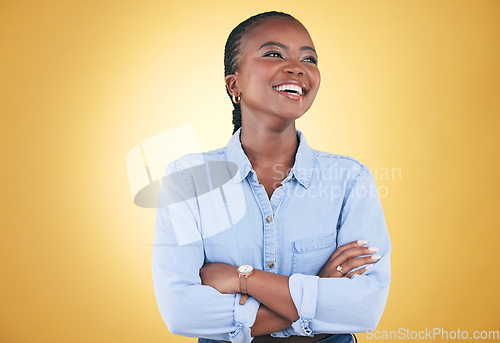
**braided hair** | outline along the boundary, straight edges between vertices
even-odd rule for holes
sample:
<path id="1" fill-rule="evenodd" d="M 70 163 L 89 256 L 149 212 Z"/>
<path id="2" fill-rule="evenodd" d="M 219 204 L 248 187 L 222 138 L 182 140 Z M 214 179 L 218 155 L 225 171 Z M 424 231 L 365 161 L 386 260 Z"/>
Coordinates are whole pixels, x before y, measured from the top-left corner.
<path id="1" fill-rule="evenodd" d="M 250 32 L 249 28 L 255 24 L 270 18 L 277 17 L 284 17 L 298 22 L 298 20 L 292 16 L 286 13 L 274 11 L 260 13 L 249 18 L 242 22 L 232 30 L 226 42 L 224 54 L 224 76 L 235 74 L 235 72 L 239 70 L 243 44 L 242 41 Z M 241 118 L 241 105 L 234 102 L 229 91 L 226 86 L 226 91 L 233 104 L 233 117 L 232 122 L 234 126 L 233 134 L 242 126 Z"/>

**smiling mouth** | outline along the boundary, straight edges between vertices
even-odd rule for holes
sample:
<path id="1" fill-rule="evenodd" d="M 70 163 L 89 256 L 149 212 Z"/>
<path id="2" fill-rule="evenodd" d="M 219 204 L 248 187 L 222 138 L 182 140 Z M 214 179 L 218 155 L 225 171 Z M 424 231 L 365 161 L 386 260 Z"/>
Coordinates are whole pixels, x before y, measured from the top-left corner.
<path id="1" fill-rule="evenodd" d="M 289 99 L 302 101 L 306 92 L 305 91 L 302 87 L 296 85 L 292 85 L 288 84 L 289 85 L 282 85 L 271 87 L 281 95 L 286 97 Z"/>
<path id="2" fill-rule="evenodd" d="M 305 93 L 305 89 L 297 85 L 291 84 L 284 84 L 282 85 L 274 86 L 273 89 L 281 93 L 297 95 L 298 96 L 303 96 Z"/>

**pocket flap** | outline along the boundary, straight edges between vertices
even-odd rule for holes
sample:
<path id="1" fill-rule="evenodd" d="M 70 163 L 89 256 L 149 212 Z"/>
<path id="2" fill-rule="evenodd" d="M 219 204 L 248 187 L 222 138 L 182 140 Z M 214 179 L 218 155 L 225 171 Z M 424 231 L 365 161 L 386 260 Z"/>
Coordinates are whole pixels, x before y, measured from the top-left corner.
<path id="1" fill-rule="evenodd" d="M 336 232 L 328 236 L 316 238 L 311 238 L 300 240 L 294 241 L 294 251 L 297 253 L 306 253 L 320 250 L 328 248 L 334 243 L 336 242 Z"/>

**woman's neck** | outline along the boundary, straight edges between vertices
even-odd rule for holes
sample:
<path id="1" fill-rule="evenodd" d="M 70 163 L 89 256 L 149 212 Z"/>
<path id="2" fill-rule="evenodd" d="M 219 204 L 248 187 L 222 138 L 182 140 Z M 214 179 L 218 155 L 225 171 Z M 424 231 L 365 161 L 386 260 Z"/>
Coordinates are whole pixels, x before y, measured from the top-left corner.
<path id="1" fill-rule="evenodd" d="M 278 164 L 286 169 L 292 168 L 295 160 L 295 156 L 298 146 L 298 140 L 294 123 L 292 123 L 281 131 L 272 131 L 260 126 L 256 128 L 251 126 L 246 127 L 242 127 L 240 140 L 243 148 L 249 160 L 254 168 L 259 167 L 268 168 Z"/>

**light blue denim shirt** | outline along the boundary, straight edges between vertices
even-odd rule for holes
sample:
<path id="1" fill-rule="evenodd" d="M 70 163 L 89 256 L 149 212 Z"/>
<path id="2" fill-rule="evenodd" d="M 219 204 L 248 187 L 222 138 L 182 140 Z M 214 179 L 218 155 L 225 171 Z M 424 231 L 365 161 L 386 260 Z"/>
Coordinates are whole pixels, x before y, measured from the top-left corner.
<path id="1" fill-rule="evenodd" d="M 290 276 L 289 289 L 300 318 L 288 329 L 272 334 L 275 338 L 296 335 L 312 336 L 321 333 L 352 333 L 375 329 L 384 309 L 388 294 L 390 281 L 390 240 L 374 178 L 367 167 L 351 157 L 322 152 L 310 148 L 301 132 L 297 131 L 299 143 L 294 166 L 269 199 L 241 146 L 239 129 L 224 148 L 197 155 L 186 155 L 169 165 L 162 181 L 153 250 L 153 274 L 154 288 L 160 313 L 171 333 L 184 336 L 242 342 L 251 342 L 250 329 L 254 322 L 260 302 L 250 296 L 244 305 L 239 305 L 240 294 L 222 294 L 212 287 L 201 284 L 199 271 L 206 262 L 222 262 L 236 266 L 248 264 L 265 271 Z M 351 278 L 319 278 L 317 274 L 338 246 L 360 239 L 367 240 L 369 246 L 377 247 L 382 258 L 370 269 L 361 275 L 355 275 Z"/>

